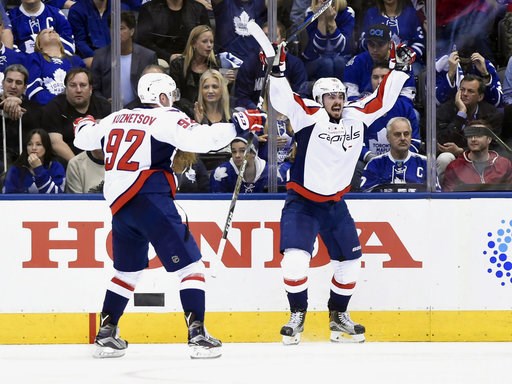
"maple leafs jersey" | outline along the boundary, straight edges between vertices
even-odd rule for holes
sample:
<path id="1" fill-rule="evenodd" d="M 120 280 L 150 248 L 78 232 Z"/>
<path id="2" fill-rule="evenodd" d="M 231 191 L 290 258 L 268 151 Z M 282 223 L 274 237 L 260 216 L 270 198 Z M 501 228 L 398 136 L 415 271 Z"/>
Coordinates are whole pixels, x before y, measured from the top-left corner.
<path id="1" fill-rule="evenodd" d="M 232 158 L 230 160 L 221 164 L 216 168 L 214 170 L 210 176 L 210 191 L 214 193 L 232 193 L 235 188 L 239 173 L 239 171 Z M 259 193 L 263 192 L 268 180 L 268 170 L 266 161 L 258 157 L 255 157 L 256 174 L 254 182 L 249 182 L 243 179 L 240 189 L 240 193 Z"/>
<path id="2" fill-rule="evenodd" d="M 409 151 L 408 155 L 406 159 L 400 160 L 394 159 L 390 152 L 372 158 L 366 165 L 362 175 L 361 184 L 361 190 L 366 191 L 370 191 L 376 186 L 384 184 L 426 184 L 427 178 L 427 159 L 425 156 Z M 438 181 L 436 184 L 437 190 L 440 190 Z"/>
<path id="3" fill-rule="evenodd" d="M 35 101 L 41 105 L 45 105 L 56 96 L 64 92 L 65 88 L 64 80 L 67 73 L 72 67 L 79 67 L 86 68 L 82 59 L 75 55 L 71 56 L 67 56 L 62 58 L 52 57 L 47 60 L 40 52 L 35 52 L 27 56 L 27 68 L 29 71 L 29 79 L 26 93 L 29 99 Z"/>
<path id="4" fill-rule="evenodd" d="M 259 47 L 255 40 L 248 31 L 247 24 L 250 20 L 254 20 L 260 26 L 267 20 L 267 10 L 264 0 L 252 0 L 248 1 L 236 0 L 225 0 L 213 3 L 213 11 L 216 22 L 215 42 L 217 47 L 218 52 L 229 52 L 241 60 L 245 60 L 251 52 L 259 52 Z"/>
<path id="5" fill-rule="evenodd" d="M 34 14 L 29 14 L 20 6 L 9 10 L 8 14 L 12 24 L 12 31 L 14 38 L 14 43 L 20 51 L 28 53 L 34 52 L 35 39 L 38 33 L 43 30 L 52 28 L 58 33 L 66 53 L 70 55 L 75 52 L 75 46 L 74 39 L 71 27 L 68 21 L 62 12 L 58 8 L 42 3 L 39 11 Z"/>
<path id="6" fill-rule="evenodd" d="M 74 145 L 84 150 L 90 150 L 102 148 L 105 154 L 105 174 L 104 195 L 114 214 L 136 194 L 143 188 L 150 177 L 158 172 L 164 175 L 174 196 L 176 186 L 172 167 L 172 160 L 178 148 L 184 151 L 202 153 L 220 149 L 228 145 L 236 135 L 236 129 L 232 123 L 199 124 L 192 120 L 184 113 L 175 108 L 137 108 L 133 110 L 124 109 L 111 114 L 98 123 L 88 122 L 78 126 L 75 133 Z"/>
<path id="7" fill-rule="evenodd" d="M 338 122 L 331 120 L 326 110 L 313 100 L 303 99 L 293 93 L 286 78 L 278 78 L 270 75 L 270 96 L 273 107 L 279 112 L 287 116 L 290 120 L 297 146 L 295 159 L 290 170 L 290 179 L 287 185 L 287 189 L 291 189 L 308 199 L 319 202 L 326 201 L 338 201 L 350 188 L 351 179 L 363 145 L 364 126 L 370 124 L 393 106 L 405 82 L 410 77 L 407 73 L 392 71 L 382 82 L 378 89 L 371 95 L 358 101 L 347 103 L 343 110 L 342 119 Z"/>

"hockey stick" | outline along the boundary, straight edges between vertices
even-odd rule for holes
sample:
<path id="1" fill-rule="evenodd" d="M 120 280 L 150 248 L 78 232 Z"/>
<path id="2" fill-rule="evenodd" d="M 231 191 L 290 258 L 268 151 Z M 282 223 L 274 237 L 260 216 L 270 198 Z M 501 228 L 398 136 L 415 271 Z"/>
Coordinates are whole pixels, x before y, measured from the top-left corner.
<path id="1" fill-rule="evenodd" d="M 500 137 L 495 134 L 492 130 L 488 129 L 488 131 L 491 135 L 493 139 L 497 141 L 508 153 L 512 153 L 512 148 L 509 147 Z"/>
<path id="2" fill-rule="evenodd" d="M 216 278 L 218 267 L 222 262 L 222 258 L 227 241 L 227 237 L 230 229 L 235 209 L 243 179 L 247 162 L 247 157 L 254 138 L 254 134 L 251 130 L 248 135 L 247 144 L 244 153 L 243 161 L 239 171 L 227 216 L 223 232 L 216 255 L 210 261 L 210 275 Z M 267 68 L 264 81 L 260 95 L 260 100 L 261 100 L 266 88 L 266 81 L 271 70 L 275 53 L 272 45 L 263 31 L 252 19 L 247 25 L 249 33 L 255 38 L 262 49 L 265 55 L 267 63 Z M 260 103 L 257 107 L 261 107 Z"/>
<path id="3" fill-rule="evenodd" d="M 286 44 L 295 39 L 294 38 L 305 29 L 332 5 L 332 0 L 328 0 L 324 2 L 324 3 L 317 11 L 312 14 L 301 23 L 293 32 L 288 32 L 287 30 L 287 35 Z"/>
<path id="4" fill-rule="evenodd" d="M 250 20 L 247 25 L 248 33 L 253 36 L 263 51 L 265 55 L 267 63 L 267 67 L 263 81 L 262 89 L 260 92 L 258 108 L 260 108 L 263 102 L 263 98 L 266 87 L 268 77 L 272 69 L 273 59 L 275 55 L 274 49 L 270 41 L 267 36 L 258 24 L 254 20 Z M 288 38 L 285 41 L 285 46 L 292 41 L 294 37 L 305 29 L 332 5 L 332 0 L 326 0 L 324 4 L 315 12 L 303 21 L 291 34 L 287 33 Z"/>
<path id="5" fill-rule="evenodd" d="M 210 262 L 210 274 L 212 277 L 216 277 L 219 264 L 222 264 L 222 258 L 227 241 L 227 237 L 230 229 L 235 209 L 243 179 L 244 174 L 247 163 L 247 157 L 250 151 L 251 144 L 254 137 L 254 133 L 249 132 L 247 145 L 244 152 L 244 156 L 243 161 L 240 168 L 235 186 L 233 193 L 224 228 L 223 232 L 216 255 Z"/>

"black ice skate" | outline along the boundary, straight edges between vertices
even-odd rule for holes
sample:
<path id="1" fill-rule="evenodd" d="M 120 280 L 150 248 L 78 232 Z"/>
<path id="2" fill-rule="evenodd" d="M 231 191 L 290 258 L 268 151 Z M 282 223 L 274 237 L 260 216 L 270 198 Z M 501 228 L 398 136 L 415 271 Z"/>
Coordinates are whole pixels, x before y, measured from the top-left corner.
<path id="1" fill-rule="evenodd" d="M 208 333 L 202 321 L 194 320 L 195 316 L 191 313 L 186 313 L 185 315 L 188 327 L 188 344 L 190 348 L 190 357 L 193 359 L 204 359 L 217 358 L 221 356 L 222 352 L 221 350 L 222 342 L 208 334 Z"/>
<path id="2" fill-rule="evenodd" d="M 109 323 L 110 315 L 102 313 L 101 316 L 100 327 L 94 343 L 97 348 L 93 354 L 93 357 L 98 358 L 111 358 L 124 356 L 128 345 L 128 342 L 119 337 L 119 328 L 115 325 Z"/>
<path id="3" fill-rule="evenodd" d="M 334 342 L 344 342 L 361 343 L 365 341 L 365 328 L 363 325 L 355 323 L 351 320 L 348 312 L 331 311 L 329 312 L 330 318 L 330 322 L 329 324 L 331 332 L 330 340 Z"/>
<path id="4" fill-rule="evenodd" d="M 281 329 L 280 334 L 283 335 L 282 341 L 284 345 L 294 345 L 299 344 L 301 337 L 301 333 L 303 332 L 306 313 L 306 311 L 298 310 L 291 310 L 290 320 Z"/>

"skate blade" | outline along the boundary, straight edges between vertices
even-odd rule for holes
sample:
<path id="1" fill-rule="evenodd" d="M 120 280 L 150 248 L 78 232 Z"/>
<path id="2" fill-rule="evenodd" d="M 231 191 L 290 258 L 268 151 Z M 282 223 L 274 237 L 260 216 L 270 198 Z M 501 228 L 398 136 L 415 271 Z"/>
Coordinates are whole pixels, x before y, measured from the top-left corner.
<path id="1" fill-rule="evenodd" d="M 362 343 L 366 340 L 364 334 L 358 334 L 352 335 L 344 332 L 338 331 L 331 331 L 331 334 L 330 339 L 332 342 L 341 343 Z"/>
<path id="2" fill-rule="evenodd" d="M 97 346 L 95 352 L 94 350 L 93 357 L 96 358 L 116 358 L 121 357 L 125 355 L 126 350 L 119 350 L 108 347 Z"/>
<path id="3" fill-rule="evenodd" d="M 301 337 L 301 333 L 297 333 L 296 335 L 292 336 L 287 336 L 283 335 L 282 340 L 283 345 L 296 345 L 300 343 Z"/>
<path id="4" fill-rule="evenodd" d="M 211 359 L 220 357 L 222 354 L 221 347 L 207 348 L 199 346 L 191 346 L 190 349 L 190 355 L 191 359 Z"/>

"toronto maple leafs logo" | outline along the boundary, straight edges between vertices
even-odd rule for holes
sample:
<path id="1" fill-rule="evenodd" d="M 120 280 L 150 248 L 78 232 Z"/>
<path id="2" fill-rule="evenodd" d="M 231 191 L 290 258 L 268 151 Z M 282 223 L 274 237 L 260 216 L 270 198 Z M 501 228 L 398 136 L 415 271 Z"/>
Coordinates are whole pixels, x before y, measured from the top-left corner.
<path id="1" fill-rule="evenodd" d="M 244 11 L 239 15 L 241 16 L 235 16 L 233 20 L 234 24 L 235 32 L 237 35 L 244 36 L 249 36 L 250 34 L 247 27 L 248 22 L 251 20 L 249 15 Z"/>
<path id="2" fill-rule="evenodd" d="M 49 77 L 43 77 L 43 81 L 46 88 L 50 93 L 54 95 L 58 95 L 64 92 L 65 89 L 64 80 L 67 72 L 60 68 L 59 68 L 53 73 L 53 78 Z"/>
<path id="3" fill-rule="evenodd" d="M 379 155 L 389 151 L 390 147 L 390 145 L 386 135 L 387 134 L 387 130 L 384 126 L 380 131 L 377 132 L 377 139 L 371 138 L 373 139 L 369 139 L 369 148 L 372 153 Z"/>
<path id="4" fill-rule="evenodd" d="M 214 179 L 217 181 L 222 181 L 222 179 L 228 176 L 226 167 L 219 167 L 215 169 L 214 174 Z"/>

